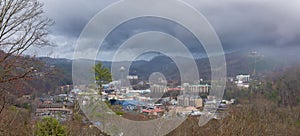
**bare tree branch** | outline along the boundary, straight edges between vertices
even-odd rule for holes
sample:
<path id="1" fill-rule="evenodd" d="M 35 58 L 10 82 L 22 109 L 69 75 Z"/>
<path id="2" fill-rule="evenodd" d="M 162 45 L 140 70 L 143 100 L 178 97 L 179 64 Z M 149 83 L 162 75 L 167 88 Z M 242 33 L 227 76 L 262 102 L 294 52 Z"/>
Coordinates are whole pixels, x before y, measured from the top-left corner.
<path id="1" fill-rule="evenodd" d="M 21 58 L 22 54 L 29 48 L 33 46 L 41 46 L 50 45 L 50 43 L 46 36 L 49 34 L 49 27 L 53 24 L 52 20 L 43 16 L 44 13 L 42 7 L 44 5 L 37 0 L 2 0 L 0 3 L 0 53 L 0 83 L 4 83 L 14 81 L 14 80 L 31 78 L 34 75 L 30 73 L 34 70 L 32 70 L 30 65 L 23 65 L 27 62 L 20 62 L 25 60 Z"/>
<path id="2" fill-rule="evenodd" d="M 6 102 L 5 96 L 2 96 L 3 103 L 0 110 L 0 114 L 1 114 L 5 107 L 7 103 Z"/>

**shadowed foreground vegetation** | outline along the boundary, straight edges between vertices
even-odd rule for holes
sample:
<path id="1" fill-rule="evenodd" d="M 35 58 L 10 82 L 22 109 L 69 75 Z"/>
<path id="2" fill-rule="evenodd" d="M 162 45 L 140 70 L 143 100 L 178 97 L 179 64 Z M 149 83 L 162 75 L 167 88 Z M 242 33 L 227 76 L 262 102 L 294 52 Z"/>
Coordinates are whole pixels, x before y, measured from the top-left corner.
<path id="1" fill-rule="evenodd" d="M 222 136 L 243 135 L 294 135 L 296 136 L 300 134 L 300 122 L 299 118 L 300 108 L 294 109 L 292 111 L 286 108 L 272 108 L 264 106 L 247 105 L 243 106 L 239 105 L 241 106 L 236 106 L 229 108 L 229 115 L 225 118 L 221 120 L 216 120 L 214 119 L 204 126 L 200 127 L 198 125 L 198 119 L 193 117 L 188 118 L 187 120 L 176 129 L 167 135 L 174 136 L 191 135 L 195 136 L 202 135 L 218 135 Z"/>
<path id="2" fill-rule="evenodd" d="M 198 126 L 198 117 L 190 117 L 185 121 L 176 129 L 167 135 L 170 136 L 180 136 L 187 135 L 185 136 L 212 135 L 220 135 L 224 136 L 239 135 L 294 135 L 296 136 L 300 134 L 300 107 L 295 107 L 291 109 L 283 107 L 277 107 L 275 103 L 273 106 L 268 105 L 273 103 L 269 101 L 265 101 L 261 99 L 256 100 L 262 102 L 265 104 L 257 105 L 253 104 L 243 105 L 234 105 L 228 109 L 229 115 L 225 118 L 221 120 L 212 120 L 204 126 Z M 13 107 L 9 107 L 3 114 L 0 123 L 0 135 L 6 136 L 9 135 L 27 135 L 29 136 L 35 133 L 37 128 L 39 128 L 37 124 L 42 124 L 47 125 L 47 123 L 43 123 L 44 120 L 37 123 L 30 121 L 30 115 L 28 111 L 21 109 Z M 63 128 L 63 132 L 66 131 L 67 135 L 75 135 L 73 136 L 82 135 L 106 135 L 95 127 L 91 125 L 82 124 L 81 117 L 75 116 L 73 120 L 60 124 L 62 130 Z M 57 122 L 53 124 L 50 121 L 49 127 L 57 124 Z"/>

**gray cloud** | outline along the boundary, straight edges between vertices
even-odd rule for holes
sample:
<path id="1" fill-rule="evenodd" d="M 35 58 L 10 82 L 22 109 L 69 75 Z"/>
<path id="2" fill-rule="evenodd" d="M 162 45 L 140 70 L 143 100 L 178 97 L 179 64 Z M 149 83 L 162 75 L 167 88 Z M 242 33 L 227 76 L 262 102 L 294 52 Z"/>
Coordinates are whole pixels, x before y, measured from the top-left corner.
<path id="1" fill-rule="evenodd" d="M 300 34 L 300 28 L 296 25 L 300 23 L 300 14 L 296 14 L 300 11 L 295 5 L 299 5 L 300 2 L 296 0 L 286 2 L 282 0 L 247 0 L 243 1 L 233 0 L 229 0 L 227 1 L 223 1 L 218 4 L 213 4 L 213 1 L 205 3 L 212 6 L 207 6 L 198 4 L 197 7 L 208 19 L 216 30 L 220 37 L 225 43 L 226 46 L 233 46 L 238 48 L 238 46 L 250 47 L 253 46 L 289 46 L 294 44 L 298 45 L 299 43 L 295 37 L 296 35 Z"/>
<path id="2" fill-rule="evenodd" d="M 300 27 L 297 26 L 300 24 L 300 10 L 297 5 L 300 5 L 300 1 L 296 0 L 285 1 L 281 0 L 228 0 L 224 1 L 208 0 L 186 0 L 186 2 L 192 5 L 202 13 L 206 17 L 218 34 L 223 45 L 226 50 L 252 49 L 257 50 L 260 48 L 265 48 L 270 47 L 275 48 L 278 50 L 286 48 L 297 48 L 300 44 L 299 35 L 300 37 Z M 57 56 L 71 58 L 76 41 L 81 31 L 88 22 L 94 15 L 113 2 L 114 1 L 100 0 L 44 0 L 46 15 L 55 20 L 55 24 L 52 30 L 53 39 L 57 42 L 57 47 L 52 48 Z M 106 42 L 106 48 L 108 51 L 114 48 L 119 44 L 134 34 L 149 30 L 163 30 L 177 37 L 180 37 L 188 43 L 191 47 L 196 44 L 191 35 L 187 34 L 179 25 L 167 23 L 162 21 L 157 22 L 157 21 L 152 22 L 148 18 L 148 20 L 134 22 L 116 31 Z M 41 56 L 45 52 L 49 52 L 49 49 L 41 49 Z"/>
<path id="3" fill-rule="evenodd" d="M 44 4 L 44 9 L 46 13 L 47 16 L 55 20 L 56 24 L 54 28 L 53 29 L 54 33 L 60 34 L 62 35 L 78 37 L 81 31 L 88 22 L 94 15 L 113 2 L 114 1 L 100 0 L 46 0 L 42 1 Z"/>

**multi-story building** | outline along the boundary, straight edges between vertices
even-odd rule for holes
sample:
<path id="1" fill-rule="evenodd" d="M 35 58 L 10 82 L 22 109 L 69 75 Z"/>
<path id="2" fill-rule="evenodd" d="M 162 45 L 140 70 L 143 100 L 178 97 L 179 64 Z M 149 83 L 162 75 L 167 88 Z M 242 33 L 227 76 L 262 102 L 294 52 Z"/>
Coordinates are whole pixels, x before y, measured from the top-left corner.
<path id="1" fill-rule="evenodd" d="M 200 93 L 208 93 L 209 91 L 209 86 L 207 85 L 191 85 L 189 86 L 189 90 L 192 94 L 196 95 Z"/>
<path id="2" fill-rule="evenodd" d="M 205 84 L 207 85 L 196 84 L 198 85 L 193 85 L 185 84 L 183 87 L 184 89 L 181 94 L 184 95 L 189 95 L 198 96 L 203 93 L 209 93 L 209 85 Z"/>
<path id="3" fill-rule="evenodd" d="M 245 82 L 249 82 L 250 80 L 250 75 L 237 75 L 236 77 L 237 81 Z"/>
<path id="4" fill-rule="evenodd" d="M 201 97 L 199 96 L 185 95 L 181 95 L 177 97 L 178 105 L 185 107 L 190 107 L 188 106 L 197 107 L 203 107 L 203 101 Z"/>
<path id="5" fill-rule="evenodd" d="M 249 88 L 250 75 L 237 75 L 236 78 L 236 82 L 234 83 L 236 83 L 238 87 Z"/>
<path id="6" fill-rule="evenodd" d="M 153 92 L 155 94 L 156 93 L 161 94 L 167 92 L 167 87 L 166 86 L 153 84 L 154 85 L 151 85 L 150 89 L 152 94 Z"/>
<path id="7" fill-rule="evenodd" d="M 195 107 L 203 107 L 203 101 L 201 97 L 197 96 L 191 96 L 190 98 L 189 105 Z"/>

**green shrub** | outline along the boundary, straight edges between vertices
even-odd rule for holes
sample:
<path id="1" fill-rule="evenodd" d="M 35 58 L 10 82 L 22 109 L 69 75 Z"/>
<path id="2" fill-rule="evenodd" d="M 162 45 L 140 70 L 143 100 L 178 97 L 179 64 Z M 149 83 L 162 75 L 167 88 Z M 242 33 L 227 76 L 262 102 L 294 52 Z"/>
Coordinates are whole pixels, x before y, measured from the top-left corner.
<path id="1" fill-rule="evenodd" d="M 67 136 L 67 132 L 66 127 L 60 124 L 58 120 L 52 117 L 44 117 L 42 121 L 37 123 L 36 128 L 36 135 L 39 136 Z"/>

